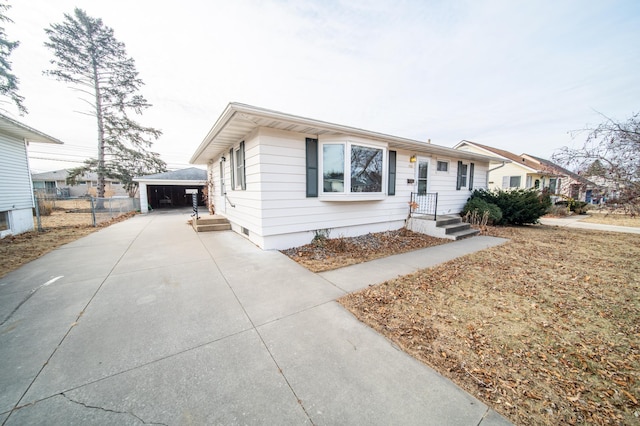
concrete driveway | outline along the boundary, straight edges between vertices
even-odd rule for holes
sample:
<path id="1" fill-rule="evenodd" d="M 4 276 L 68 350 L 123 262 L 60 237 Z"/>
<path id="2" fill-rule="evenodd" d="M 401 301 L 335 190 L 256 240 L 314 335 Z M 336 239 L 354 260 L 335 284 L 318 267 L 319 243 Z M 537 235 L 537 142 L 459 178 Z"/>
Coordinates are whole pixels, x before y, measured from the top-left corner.
<path id="1" fill-rule="evenodd" d="M 340 283 L 347 275 L 323 276 L 309 272 L 277 251 L 262 251 L 234 232 L 195 233 L 187 223 L 189 215 L 183 211 L 142 215 L 111 226 L 58 249 L 0 279 L 0 423 L 8 425 L 95 424 L 203 424 L 274 424 L 360 424 L 483 425 L 508 424 L 506 420 L 429 368 L 405 354 L 342 308 L 335 300 L 346 293 Z M 502 243 L 491 238 L 451 247 L 462 252 Z M 424 251 L 422 261 L 414 252 L 406 263 L 427 263 L 435 252 Z M 349 291 L 357 287 L 352 276 Z"/>

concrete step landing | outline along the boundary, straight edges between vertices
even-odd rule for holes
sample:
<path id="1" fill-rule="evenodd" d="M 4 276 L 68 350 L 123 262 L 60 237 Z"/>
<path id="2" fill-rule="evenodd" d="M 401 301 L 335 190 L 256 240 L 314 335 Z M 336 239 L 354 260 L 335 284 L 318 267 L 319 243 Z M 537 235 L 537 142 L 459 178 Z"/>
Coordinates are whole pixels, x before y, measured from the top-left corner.
<path id="1" fill-rule="evenodd" d="M 413 231 L 418 232 L 437 237 L 458 240 L 475 236 L 481 231 L 471 228 L 470 224 L 463 222 L 461 217 L 457 215 L 443 215 L 434 220 L 432 216 L 417 216 L 409 218 L 408 228 Z"/>
<path id="2" fill-rule="evenodd" d="M 226 217 L 217 215 L 202 217 L 198 219 L 193 218 L 192 223 L 193 228 L 197 232 L 207 232 L 218 231 L 231 230 L 231 226 L 230 223 Z"/>

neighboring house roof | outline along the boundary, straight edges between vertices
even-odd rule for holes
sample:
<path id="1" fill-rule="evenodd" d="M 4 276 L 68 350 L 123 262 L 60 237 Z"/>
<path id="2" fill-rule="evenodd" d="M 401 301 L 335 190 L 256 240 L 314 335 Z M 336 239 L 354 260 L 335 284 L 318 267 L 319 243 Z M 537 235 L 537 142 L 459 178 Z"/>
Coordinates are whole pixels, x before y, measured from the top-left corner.
<path id="1" fill-rule="evenodd" d="M 161 173 L 137 177 L 133 180 L 207 180 L 207 171 L 199 168 L 192 167 L 189 168 Z"/>
<path id="2" fill-rule="evenodd" d="M 46 172 L 32 174 L 32 180 L 37 181 L 51 181 L 66 180 L 69 174 L 69 170 L 65 169 L 58 170 Z M 97 173 L 90 172 L 82 174 L 80 180 L 93 181 L 98 181 Z M 116 181 L 116 179 L 105 177 L 105 181 L 109 181 L 111 182 Z"/>
<path id="3" fill-rule="evenodd" d="M 534 172 L 542 174 L 547 174 L 541 167 L 540 163 L 512 153 L 508 151 L 496 148 L 470 141 L 463 140 L 454 147 L 455 150 L 464 145 L 472 145 L 483 150 L 487 151 L 488 155 L 498 155 L 504 159 L 509 160 L 514 164 L 518 164 Z"/>
<path id="4" fill-rule="evenodd" d="M 207 178 L 207 171 L 199 168 L 193 167 L 189 168 L 143 176 L 135 177 L 133 180 L 137 182 L 141 182 L 150 185 L 202 185 L 206 184 Z"/>
<path id="5" fill-rule="evenodd" d="M 571 178 L 576 181 L 588 186 L 597 186 L 595 183 L 578 174 L 564 168 L 548 160 L 528 154 L 522 154 L 537 161 L 546 168 L 558 174 L 561 174 Z"/>
<path id="6" fill-rule="evenodd" d="M 48 143 L 57 144 L 63 144 L 63 142 L 57 139 L 37 130 L 10 118 L 0 113 L 0 133 L 7 134 L 16 138 L 25 140 L 28 142 Z"/>
<path id="7" fill-rule="evenodd" d="M 348 135 L 383 141 L 389 144 L 390 148 L 404 149 L 410 151 L 446 156 L 468 160 L 485 161 L 496 161 L 496 157 L 463 151 L 419 141 L 322 121 L 288 114 L 239 103 L 230 103 L 208 133 L 191 158 L 189 163 L 196 164 L 203 164 L 225 152 L 245 136 L 257 128 L 264 127 L 300 133 L 310 135 Z"/>

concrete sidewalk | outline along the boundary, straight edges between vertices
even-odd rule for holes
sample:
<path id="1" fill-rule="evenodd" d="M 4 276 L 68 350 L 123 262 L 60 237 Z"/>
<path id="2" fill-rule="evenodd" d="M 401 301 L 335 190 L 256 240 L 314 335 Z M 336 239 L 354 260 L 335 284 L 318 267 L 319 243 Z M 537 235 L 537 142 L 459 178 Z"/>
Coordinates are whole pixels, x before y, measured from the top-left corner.
<path id="1" fill-rule="evenodd" d="M 505 241 L 487 237 L 470 239 L 321 274 L 313 274 L 277 251 L 262 251 L 234 232 L 196 233 L 186 224 L 189 214 L 157 212 L 118 223 L 58 249 L 0 279 L 0 423 L 9 425 L 34 424 L 318 424 L 368 424 L 501 425 L 509 422 L 429 368 L 399 350 L 344 309 L 334 300 L 350 291 Z"/>
<path id="2" fill-rule="evenodd" d="M 640 234 L 640 228 L 611 225 L 582 222 L 581 220 L 587 216 L 566 216 L 568 217 L 554 218 L 540 218 L 539 220 L 541 224 L 551 226 L 568 227 L 573 228 L 595 230 L 614 232 L 627 233 Z"/>

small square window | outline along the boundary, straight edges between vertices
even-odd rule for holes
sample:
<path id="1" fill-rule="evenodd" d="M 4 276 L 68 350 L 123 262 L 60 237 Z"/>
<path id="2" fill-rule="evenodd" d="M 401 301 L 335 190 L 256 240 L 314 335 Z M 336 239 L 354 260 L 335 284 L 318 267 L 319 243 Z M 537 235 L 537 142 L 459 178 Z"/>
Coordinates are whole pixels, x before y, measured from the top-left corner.
<path id="1" fill-rule="evenodd" d="M 9 225 L 8 212 L 4 211 L 5 212 L 0 212 L 0 231 L 4 231 L 9 229 Z"/>
<path id="2" fill-rule="evenodd" d="M 435 169 L 439 172 L 448 172 L 449 161 L 437 161 L 437 169 Z"/>

